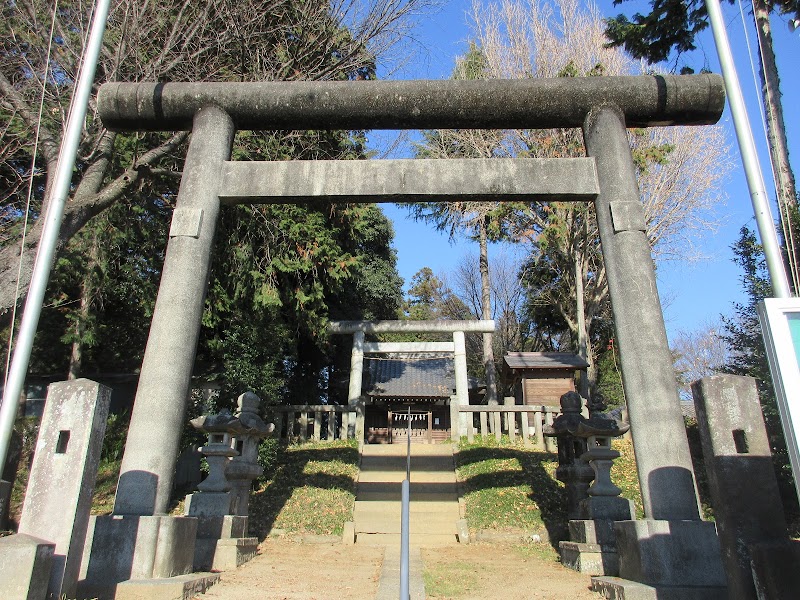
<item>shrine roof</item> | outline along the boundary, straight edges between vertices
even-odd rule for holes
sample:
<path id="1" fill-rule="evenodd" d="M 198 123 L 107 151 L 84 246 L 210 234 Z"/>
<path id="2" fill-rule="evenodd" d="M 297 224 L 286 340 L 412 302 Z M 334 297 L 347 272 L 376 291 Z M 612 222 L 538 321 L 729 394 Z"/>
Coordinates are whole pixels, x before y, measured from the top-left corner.
<path id="1" fill-rule="evenodd" d="M 588 368 L 588 363 L 576 354 L 570 353 L 544 352 L 508 352 L 504 357 L 504 361 L 508 367 L 513 370 L 540 369 L 570 369 L 575 370 Z"/>
<path id="2" fill-rule="evenodd" d="M 364 359 L 364 390 L 366 394 L 377 397 L 443 397 L 448 398 L 455 393 L 455 380 L 454 363 L 452 358 L 428 358 L 402 359 L 369 357 Z"/>

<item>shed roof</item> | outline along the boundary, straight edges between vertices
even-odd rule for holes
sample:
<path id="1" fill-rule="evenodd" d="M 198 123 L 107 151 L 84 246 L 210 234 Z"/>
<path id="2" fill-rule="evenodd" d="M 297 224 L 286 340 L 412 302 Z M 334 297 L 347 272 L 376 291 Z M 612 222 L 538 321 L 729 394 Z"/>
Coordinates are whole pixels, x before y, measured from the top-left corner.
<path id="1" fill-rule="evenodd" d="M 369 357 L 364 359 L 364 390 L 366 394 L 379 397 L 391 397 L 448 398 L 454 393 L 455 383 L 454 363 L 452 358 L 393 359 Z"/>
<path id="2" fill-rule="evenodd" d="M 572 353 L 538 352 L 508 352 L 504 357 L 504 361 L 509 368 L 513 370 L 534 369 L 565 369 L 580 370 L 588 368 L 589 364 L 579 356 Z"/>

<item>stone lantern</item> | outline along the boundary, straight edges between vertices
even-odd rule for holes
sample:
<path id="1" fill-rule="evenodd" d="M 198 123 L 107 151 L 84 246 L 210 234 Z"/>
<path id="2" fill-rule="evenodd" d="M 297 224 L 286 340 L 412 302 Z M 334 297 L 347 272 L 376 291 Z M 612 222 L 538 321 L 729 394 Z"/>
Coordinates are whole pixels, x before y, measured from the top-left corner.
<path id="1" fill-rule="evenodd" d="M 612 440 L 628 431 L 630 426 L 604 413 L 606 406 L 601 394 L 593 395 L 588 405 L 589 417 L 580 416 L 570 422 L 569 428 L 572 435 L 581 440 L 584 451 L 578 460 L 592 469 L 592 483 L 586 491 L 586 496 L 578 502 L 576 517 L 570 516 L 569 528 L 571 541 L 561 541 L 559 545 L 562 563 L 569 568 L 594 575 L 617 575 L 619 568 L 614 522 L 634 519 L 633 502 L 620 497 L 621 490 L 611 482 L 610 473 L 613 461 L 621 455 L 611 447 Z"/>
<path id="2" fill-rule="evenodd" d="M 226 477 L 231 483 L 231 496 L 230 515 L 248 516 L 249 496 L 253 480 L 263 474 L 263 470 L 258 461 L 258 447 L 261 440 L 271 434 L 274 430 L 274 423 L 266 424 L 257 413 L 261 399 L 251 391 L 238 396 L 236 417 L 237 421 L 232 443 L 239 456 L 233 457 L 227 466 Z"/>
<path id="3" fill-rule="evenodd" d="M 247 537 L 247 506 L 250 482 L 261 473 L 257 460 L 257 441 L 272 431 L 273 426 L 265 424 L 255 412 L 260 401 L 255 394 L 249 393 L 239 397 L 239 406 L 236 416 L 225 410 L 213 415 L 205 415 L 190 421 L 193 427 L 208 434 L 208 443 L 200 449 L 209 464 L 209 476 L 198 486 L 199 492 L 187 496 L 185 515 L 198 518 L 197 538 L 195 544 L 194 570 L 225 570 L 234 568 L 253 558 L 257 554 L 258 538 Z M 234 459 L 240 459 L 232 469 Z"/>
<path id="4" fill-rule="evenodd" d="M 594 472 L 590 465 L 583 458 L 587 449 L 585 437 L 577 435 L 579 425 L 586 419 L 581 414 L 583 399 L 577 392 L 571 391 L 562 395 L 560 399 L 562 413 L 554 419 L 553 425 L 543 427 L 544 435 L 556 438 L 558 449 L 558 466 L 556 470 L 556 478 L 565 484 L 567 499 L 567 511 L 569 520 L 579 518 L 579 506 L 581 501 L 588 497 L 589 484 L 594 480 Z"/>

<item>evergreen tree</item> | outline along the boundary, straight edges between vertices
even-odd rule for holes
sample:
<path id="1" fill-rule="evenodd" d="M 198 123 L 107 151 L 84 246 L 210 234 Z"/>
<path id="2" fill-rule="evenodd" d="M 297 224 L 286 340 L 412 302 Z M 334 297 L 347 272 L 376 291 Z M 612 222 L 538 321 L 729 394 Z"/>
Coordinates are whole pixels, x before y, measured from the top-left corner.
<path id="1" fill-rule="evenodd" d="M 760 55 L 759 67 L 762 86 L 762 99 L 765 111 L 768 142 L 778 194 L 782 233 L 788 242 L 786 249 L 790 276 L 796 291 L 800 285 L 800 240 L 795 240 L 791 231 L 797 228 L 797 221 L 791 217 L 797 212 L 797 191 L 794 174 L 790 162 L 781 98 L 780 81 L 776 57 L 773 46 L 770 14 L 789 15 L 793 23 L 800 22 L 800 0 L 753 0 L 752 5 Z M 606 20 L 606 34 L 612 46 L 623 46 L 633 57 L 653 63 L 664 62 L 672 58 L 677 66 L 684 53 L 697 49 L 695 41 L 698 34 L 710 26 L 704 0 L 650 0 L 650 14 L 635 13 L 631 19 L 622 14 Z M 685 64 L 680 72 L 691 73 L 694 68 Z M 628 0 L 614 0 L 614 5 L 619 5 Z"/>

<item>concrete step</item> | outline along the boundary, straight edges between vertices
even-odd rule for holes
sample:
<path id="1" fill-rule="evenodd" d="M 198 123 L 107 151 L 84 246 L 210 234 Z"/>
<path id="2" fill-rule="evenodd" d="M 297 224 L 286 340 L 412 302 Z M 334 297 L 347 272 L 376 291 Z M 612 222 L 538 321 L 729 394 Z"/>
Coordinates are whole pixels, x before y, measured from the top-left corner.
<path id="1" fill-rule="evenodd" d="M 411 514 L 419 513 L 446 512 L 458 511 L 458 505 L 454 505 L 452 501 L 445 502 L 427 501 L 411 501 L 409 508 Z M 356 500 L 355 505 L 355 511 L 374 511 L 378 512 L 389 511 L 396 511 L 399 516 L 401 508 L 401 501 L 368 501 Z"/>
<path id="2" fill-rule="evenodd" d="M 458 488 L 456 482 L 412 482 L 410 485 L 410 498 L 411 502 L 418 500 L 427 500 L 421 496 L 428 494 L 449 494 L 453 500 L 457 500 Z M 358 481 L 357 500 L 363 499 L 361 494 L 368 494 L 378 492 L 395 494 L 398 500 L 401 499 L 401 494 L 402 482 L 372 481 Z M 416 498 L 417 494 L 421 497 Z"/>
<path id="3" fill-rule="evenodd" d="M 394 501 L 398 502 L 402 499 L 399 487 L 396 491 L 384 491 L 376 488 L 374 490 L 362 492 L 360 489 L 357 496 L 358 501 L 372 502 L 379 501 Z M 411 506 L 416 502 L 434 502 L 438 503 L 453 502 L 457 502 L 457 496 L 455 492 L 423 493 L 414 494 L 412 491 L 411 502 Z"/>
<path id="4" fill-rule="evenodd" d="M 362 455 L 361 461 L 362 467 L 365 463 L 375 465 L 382 464 L 389 465 L 392 469 L 400 467 L 405 469 L 407 464 L 407 460 L 405 456 L 374 456 Z M 453 455 L 441 455 L 439 456 L 412 456 L 411 461 L 412 468 L 416 466 L 421 467 L 429 465 L 438 468 L 442 465 L 453 465 Z"/>
<path id="5" fill-rule="evenodd" d="M 409 539 L 410 546 L 415 547 L 436 547 L 456 545 L 457 541 L 455 534 L 410 534 Z M 401 543 L 401 537 L 399 533 L 363 533 L 356 535 L 356 543 L 361 545 L 390 547 L 395 546 L 400 547 Z"/>
<path id="6" fill-rule="evenodd" d="M 405 470 L 401 471 L 367 470 L 362 469 L 359 475 L 359 482 L 390 482 L 394 483 L 401 482 L 406 478 L 406 474 Z M 453 483 L 456 481 L 455 474 L 452 469 L 448 471 L 421 471 L 417 470 L 413 471 L 410 480 L 412 485 L 415 483 L 429 483 L 434 482 Z"/>
<path id="7" fill-rule="evenodd" d="M 434 520 L 424 520 L 415 518 L 410 515 L 409 530 L 411 534 L 438 534 L 453 535 L 457 534 L 456 519 L 451 518 Z M 395 519 L 375 518 L 356 518 L 355 523 L 355 530 L 357 535 L 360 533 L 385 533 L 389 534 L 394 533 L 399 534 L 401 531 L 401 522 L 400 518 Z"/>

